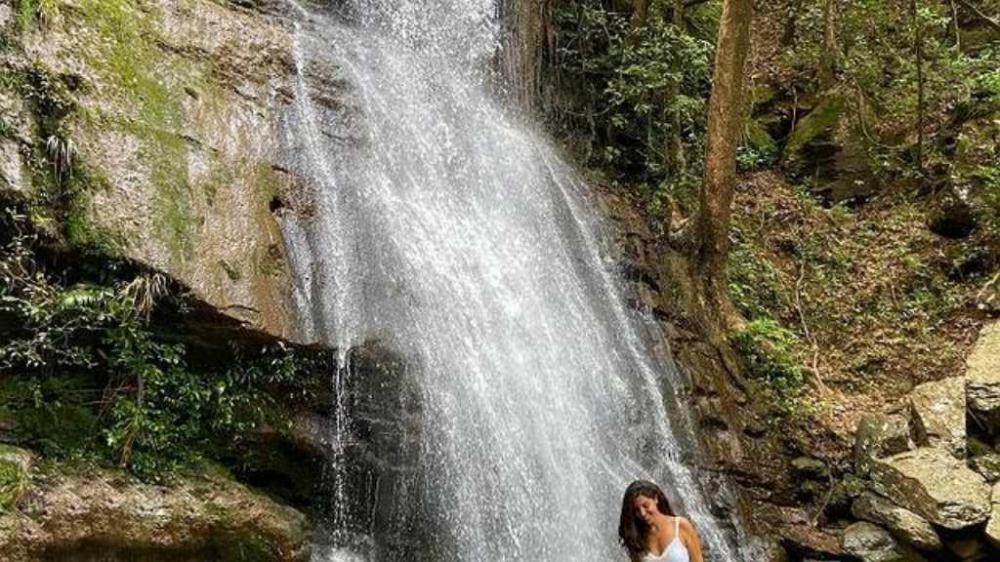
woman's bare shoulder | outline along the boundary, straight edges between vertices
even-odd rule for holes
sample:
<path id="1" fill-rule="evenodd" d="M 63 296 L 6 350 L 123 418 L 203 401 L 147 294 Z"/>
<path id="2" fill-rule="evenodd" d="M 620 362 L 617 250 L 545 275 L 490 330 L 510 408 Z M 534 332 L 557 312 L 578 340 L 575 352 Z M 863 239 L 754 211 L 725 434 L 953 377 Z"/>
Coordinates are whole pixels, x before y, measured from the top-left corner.
<path id="1" fill-rule="evenodd" d="M 690 520 L 684 517 L 678 516 L 677 518 L 679 521 L 679 526 L 682 533 L 696 533 L 696 529 Z"/>

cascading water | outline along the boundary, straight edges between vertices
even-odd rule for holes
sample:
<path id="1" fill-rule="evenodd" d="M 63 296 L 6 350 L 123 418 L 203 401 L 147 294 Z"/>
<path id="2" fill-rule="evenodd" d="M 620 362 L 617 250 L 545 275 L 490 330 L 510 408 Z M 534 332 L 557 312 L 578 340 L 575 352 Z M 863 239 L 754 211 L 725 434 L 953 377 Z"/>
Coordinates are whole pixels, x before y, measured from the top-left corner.
<path id="1" fill-rule="evenodd" d="M 620 497 L 627 483 L 640 477 L 661 482 L 698 526 L 713 560 L 738 560 L 707 508 L 689 469 L 680 462 L 683 427 L 676 422 L 671 387 L 675 371 L 650 359 L 636 319 L 624 305 L 602 242 L 602 226 L 589 207 L 582 182 L 541 137 L 515 119 L 490 95 L 491 63 L 500 42 L 496 0 L 352 0 L 335 15 L 318 15 L 295 3 L 298 19 L 293 44 L 297 72 L 296 107 L 285 128 L 296 171 L 316 188 L 309 218 L 286 222 L 286 233 L 307 334 L 345 350 L 374 339 L 401 356 L 407 366 L 402 375 L 414 390 L 419 430 L 416 466 L 366 496 L 380 503 L 364 518 L 350 504 L 351 475 L 346 473 L 353 436 L 347 394 L 349 367 L 336 373 L 331 481 L 336 504 L 330 516 L 330 548 L 319 559 L 514 561 L 621 560 L 616 534 Z M 374 518 L 420 537 L 410 547 L 382 544 L 368 526 Z"/>

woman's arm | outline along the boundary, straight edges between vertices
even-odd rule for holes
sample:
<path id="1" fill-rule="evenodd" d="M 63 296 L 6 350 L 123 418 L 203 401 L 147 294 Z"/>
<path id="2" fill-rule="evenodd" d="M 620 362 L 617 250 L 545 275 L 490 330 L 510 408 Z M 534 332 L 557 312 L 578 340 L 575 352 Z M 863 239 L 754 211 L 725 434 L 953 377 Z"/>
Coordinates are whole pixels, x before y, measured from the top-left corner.
<path id="1" fill-rule="evenodd" d="M 698 534 L 691 522 L 685 518 L 681 518 L 680 523 L 681 535 L 681 539 L 687 549 L 689 554 L 690 562 L 704 562 L 700 541 Z"/>

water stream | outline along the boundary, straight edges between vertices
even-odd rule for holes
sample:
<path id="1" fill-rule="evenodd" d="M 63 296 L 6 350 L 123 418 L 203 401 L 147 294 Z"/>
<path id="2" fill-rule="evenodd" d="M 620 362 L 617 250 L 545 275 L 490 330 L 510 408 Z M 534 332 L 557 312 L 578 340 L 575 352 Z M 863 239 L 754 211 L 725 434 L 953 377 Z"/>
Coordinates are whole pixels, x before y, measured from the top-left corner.
<path id="1" fill-rule="evenodd" d="M 305 334 L 345 350 L 375 340 L 405 359 L 404 376 L 418 403 L 416 466 L 370 483 L 371 512 L 363 517 L 350 498 L 356 483 L 347 471 L 355 435 L 347 400 L 352 373 L 348 366 L 335 373 L 330 483 L 334 491 L 326 545 L 318 560 L 606 561 L 624 559 L 615 536 L 621 495 L 629 481 L 642 477 L 663 483 L 681 510 L 696 522 L 713 560 L 739 560 L 700 492 L 681 443 L 690 441 L 673 389 L 679 386 L 673 366 L 650 357 L 648 323 L 625 306 L 601 220 L 590 206 L 583 181 L 539 134 L 496 98 L 491 64 L 501 43 L 496 0 L 354 0 L 330 10 L 297 4 L 293 49 L 298 78 L 295 111 L 287 118 L 287 141 L 296 171 L 315 188 L 309 216 L 285 224 Z M 376 524 L 414 537 L 410 544 L 388 544 L 374 528 Z"/>

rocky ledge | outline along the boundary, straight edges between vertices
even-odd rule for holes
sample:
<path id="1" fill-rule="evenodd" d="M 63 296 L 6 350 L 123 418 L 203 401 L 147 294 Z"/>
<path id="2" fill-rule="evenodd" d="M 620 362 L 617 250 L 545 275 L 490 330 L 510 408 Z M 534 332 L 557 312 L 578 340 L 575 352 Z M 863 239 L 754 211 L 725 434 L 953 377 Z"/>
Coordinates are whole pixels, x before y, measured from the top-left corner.
<path id="1" fill-rule="evenodd" d="M 6 562 L 23 562 L 41 560 L 117 562 L 127 560 L 186 562 L 220 560 L 291 562 L 309 560 L 311 528 L 303 514 L 251 490 L 220 473 L 176 480 L 167 485 L 144 483 L 120 472 L 105 469 L 81 472 L 58 472 L 32 469 L 31 452 L 6 446 L 0 455 L 4 504 L 0 508 L 0 549 Z"/>

